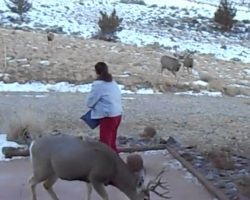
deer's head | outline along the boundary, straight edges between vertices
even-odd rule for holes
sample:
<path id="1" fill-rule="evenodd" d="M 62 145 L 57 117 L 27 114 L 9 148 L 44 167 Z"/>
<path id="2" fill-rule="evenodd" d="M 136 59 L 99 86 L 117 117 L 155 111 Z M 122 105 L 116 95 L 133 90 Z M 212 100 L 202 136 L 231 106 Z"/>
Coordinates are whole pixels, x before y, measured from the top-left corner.
<path id="1" fill-rule="evenodd" d="M 165 171 L 165 169 L 163 169 L 157 174 L 153 180 L 145 181 L 146 173 L 146 171 L 144 167 L 144 163 L 142 158 L 141 155 L 137 154 L 131 154 L 127 156 L 126 162 L 129 169 L 135 176 L 136 178 L 136 189 L 137 195 L 136 193 L 136 198 L 132 198 L 132 199 L 139 200 L 150 200 L 150 192 L 154 193 L 158 196 L 164 199 L 168 199 L 170 198 L 166 195 L 170 192 L 166 184 L 166 182 L 162 181 L 162 177 Z"/>

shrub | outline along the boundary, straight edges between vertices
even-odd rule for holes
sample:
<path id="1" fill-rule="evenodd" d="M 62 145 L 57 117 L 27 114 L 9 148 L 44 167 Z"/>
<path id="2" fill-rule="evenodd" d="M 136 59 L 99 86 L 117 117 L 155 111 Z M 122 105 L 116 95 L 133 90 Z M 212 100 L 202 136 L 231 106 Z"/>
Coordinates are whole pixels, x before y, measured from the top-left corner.
<path id="1" fill-rule="evenodd" d="M 145 5 L 147 4 L 143 1 L 145 0 L 122 0 L 119 2 L 129 4 L 134 4 Z"/>
<path id="2" fill-rule="evenodd" d="M 116 40 L 116 36 L 115 35 L 116 31 L 120 30 L 120 25 L 123 19 L 118 17 L 116 14 L 116 10 L 114 9 L 110 16 L 105 12 L 100 11 L 101 17 L 99 18 L 98 25 L 100 29 L 99 35 L 94 38 L 105 40 L 108 41 L 114 41 Z"/>
<path id="3" fill-rule="evenodd" d="M 221 25 L 222 30 L 227 31 L 228 31 L 232 28 L 235 21 L 233 19 L 236 15 L 237 9 L 233 7 L 232 3 L 229 3 L 228 0 L 221 0 L 218 8 L 214 15 L 214 21 Z"/>
<path id="4" fill-rule="evenodd" d="M 31 9 L 32 5 L 29 1 L 30 0 L 5 0 L 6 5 L 12 12 L 17 13 L 20 17 L 21 21 L 23 21 L 23 14 L 27 12 Z"/>

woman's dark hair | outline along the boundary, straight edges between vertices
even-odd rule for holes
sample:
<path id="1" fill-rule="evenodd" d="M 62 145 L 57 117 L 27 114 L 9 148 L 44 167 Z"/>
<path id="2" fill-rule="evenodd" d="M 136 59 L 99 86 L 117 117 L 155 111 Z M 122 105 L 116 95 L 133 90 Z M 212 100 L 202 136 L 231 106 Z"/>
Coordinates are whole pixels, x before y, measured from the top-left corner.
<path id="1" fill-rule="evenodd" d="M 98 76 L 97 80 L 102 80 L 107 82 L 111 82 L 112 80 L 112 76 L 108 71 L 108 65 L 107 67 L 106 63 L 102 62 L 98 62 L 95 66 L 95 69 L 96 73 Z"/>

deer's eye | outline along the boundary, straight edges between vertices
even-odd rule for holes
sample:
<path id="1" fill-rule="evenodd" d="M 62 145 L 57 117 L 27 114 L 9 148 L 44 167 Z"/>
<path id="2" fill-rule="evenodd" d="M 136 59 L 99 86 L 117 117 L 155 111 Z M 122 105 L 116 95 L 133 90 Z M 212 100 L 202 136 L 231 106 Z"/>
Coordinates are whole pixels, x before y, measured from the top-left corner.
<path id="1" fill-rule="evenodd" d="M 144 178 L 142 177 L 143 176 L 139 177 L 137 185 L 138 187 L 142 187 L 142 186 L 144 182 Z"/>

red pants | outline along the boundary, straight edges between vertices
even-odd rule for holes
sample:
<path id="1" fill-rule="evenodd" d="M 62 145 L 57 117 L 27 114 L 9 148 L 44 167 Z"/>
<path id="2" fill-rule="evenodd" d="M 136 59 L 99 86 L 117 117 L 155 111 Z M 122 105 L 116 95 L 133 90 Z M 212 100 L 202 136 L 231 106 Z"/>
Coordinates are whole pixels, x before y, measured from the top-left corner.
<path id="1" fill-rule="evenodd" d="M 112 117 L 106 117 L 101 119 L 100 122 L 100 141 L 104 143 L 110 147 L 116 152 L 118 153 L 118 151 L 116 145 L 117 132 L 119 125 L 121 121 L 121 114 L 120 116 Z"/>

